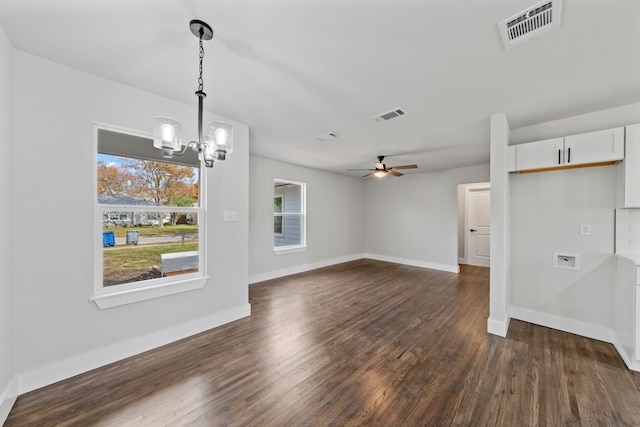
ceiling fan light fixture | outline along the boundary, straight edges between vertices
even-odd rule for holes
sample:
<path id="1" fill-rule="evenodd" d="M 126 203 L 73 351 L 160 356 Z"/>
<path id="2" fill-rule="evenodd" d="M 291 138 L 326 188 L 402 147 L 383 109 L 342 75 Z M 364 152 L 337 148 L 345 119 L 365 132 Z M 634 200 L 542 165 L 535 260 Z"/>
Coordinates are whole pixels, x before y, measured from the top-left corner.
<path id="1" fill-rule="evenodd" d="M 374 172 L 374 176 L 380 178 L 381 178 L 387 175 L 387 172 L 383 170 L 377 170 Z"/>

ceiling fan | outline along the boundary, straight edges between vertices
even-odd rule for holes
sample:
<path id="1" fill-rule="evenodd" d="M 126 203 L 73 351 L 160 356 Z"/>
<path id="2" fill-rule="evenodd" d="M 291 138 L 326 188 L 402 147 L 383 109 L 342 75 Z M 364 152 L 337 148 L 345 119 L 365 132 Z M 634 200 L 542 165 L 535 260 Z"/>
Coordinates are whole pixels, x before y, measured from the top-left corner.
<path id="1" fill-rule="evenodd" d="M 381 178 L 389 174 L 395 176 L 400 176 L 404 175 L 396 170 L 417 168 L 417 165 L 403 165 L 399 166 L 387 167 L 383 162 L 385 156 L 377 156 L 377 162 L 374 162 L 375 169 L 348 169 L 348 171 L 364 170 L 371 171 L 368 173 L 361 177 L 365 178 L 371 175 Z"/>

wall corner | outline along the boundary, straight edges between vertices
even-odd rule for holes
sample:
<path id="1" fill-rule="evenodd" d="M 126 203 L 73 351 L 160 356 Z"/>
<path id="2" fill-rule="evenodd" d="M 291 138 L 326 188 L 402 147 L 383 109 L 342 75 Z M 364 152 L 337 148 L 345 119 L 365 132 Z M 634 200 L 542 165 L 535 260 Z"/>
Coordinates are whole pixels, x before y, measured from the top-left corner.
<path id="1" fill-rule="evenodd" d="M 490 118 L 490 179 L 492 192 L 491 201 L 491 237 L 490 250 L 491 254 L 490 269 L 490 315 L 488 321 L 488 332 L 502 336 L 506 336 L 509 323 L 509 288 L 508 284 L 510 263 L 510 201 L 509 180 L 507 164 L 507 149 L 509 144 L 510 130 L 505 113 L 495 113 Z"/>

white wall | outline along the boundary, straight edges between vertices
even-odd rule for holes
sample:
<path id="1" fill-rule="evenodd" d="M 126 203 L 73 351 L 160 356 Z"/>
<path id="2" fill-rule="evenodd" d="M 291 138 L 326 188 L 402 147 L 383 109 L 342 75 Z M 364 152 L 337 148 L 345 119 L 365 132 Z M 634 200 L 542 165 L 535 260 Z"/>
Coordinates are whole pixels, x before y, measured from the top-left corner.
<path id="1" fill-rule="evenodd" d="M 457 184 L 489 181 L 489 165 L 482 165 L 427 173 L 409 174 L 402 177 L 386 177 L 380 180 L 372 179 L 366 181 L 365 201 L 366 219 L 366 251 L 368 256 L 372 258 L 449 271 L 458 271 L 458 225 Z"/>
<path id="2" fill-rule="evenodd" d="M 562 318 L 584 329 L 581 334 L 603 339 L 602 331 L 613 327 L 612 297 L 614 272 L 613 257 L 616 166 L 599 167 L 516 175 L 511 175 L 511 310 L 514 317 L 532 321 L 529 315 Z M 581 267 L 579 271 L 557 268 L 552 265 L 554 251 L 576 253 L 581 255 Z M 592 236 L 579 236 L 579 224 L 591 224 Z M 523 309 L 534 312 L 522 313 Z"/>
<path id="3" fill-rule="evenodd" d="M 364 182 L 358 179 L 250 155 L 250 216 L 249 275 L 251 283 L 363 257 L 364 251 Z M 303 252 L 275 255 L 273 249 L 273 182 L 275 178 L 306 183 L 307 239 L 307 249 Z"/>
<path id="4" fill-rule="evenodd" d="M 466 184 L 459 184 L 457 187 L 458 221 L 458 225 L 457 229 L 458 233 L 458 258 L 460 263 L 466 263 L 466 251 L 465 226 L 465 214 L 466 210 L 465 203 L 465 198 Z"/>
<path id="5" fill-rule="evenodd" d="M 13 324 L 13 288 L 14 284 L 13 263 L 13 165 L 13 49 L 2 27 L 0 25 L 0 424 L 4 421 L 14 401 L 17 391 L 15 382 Z"/>
<path id="6" fill-rule="evenodd" d="M 516 144 L 588 132 L 640 123 L 640 102 L 585 114 L 519 128 L 511 129 L 510 140 L 511 145 Z"/>
<path id="7" fill-rule="evenodd" d="M 16 363 L 21 393 L 115 360 L 218 325 L 249 314 L 247 264 L 248 254 L 248 127 L 236 123 L 234 152 L 226 162 L 216 164 L 207 177 L 208 216 L 207 239 L 208 243 L 207 264 L 211 278 L 203 289 L 102 310 L 89 300 L 93 289 L 94 224 L 93 220 L 95 153 L 93 125 L 98 122 L 151 133 L 153 115 L 169 115 L 185 123 L 185 139 L 195 139 L 196 107 L 183 104 L 72 69 L 20 52 L 15 51 L 14 165 L 15 223 L 15 305 Z M 223 210 L 238 210 L 241 220 L 234 223 L 223 223 Z M 205 121 L 215 117 L 207 112 Z"/>
<path id="8" fill-rule="evenodd" d="M 612 341 L 613 312 L 612 299 L 613 273 L 614 210 L 616 204 L 616 166 L 599 167 L 510 176 L 511 242 L 512 261 L 509 266 L 510 314 L 515 318 L 607 341 Z M 512 130 L 510 142 L 522 143 L 627 125 L 640 122 L 640 102 L 596 112 L 529 126 Z M 582 254 L 581 271 L 575 271 L 552 268 L 552 251 L 564 251 Z M 592 236 L 578 236 L 578 227 L 580 223 L 592 224 Z"/>

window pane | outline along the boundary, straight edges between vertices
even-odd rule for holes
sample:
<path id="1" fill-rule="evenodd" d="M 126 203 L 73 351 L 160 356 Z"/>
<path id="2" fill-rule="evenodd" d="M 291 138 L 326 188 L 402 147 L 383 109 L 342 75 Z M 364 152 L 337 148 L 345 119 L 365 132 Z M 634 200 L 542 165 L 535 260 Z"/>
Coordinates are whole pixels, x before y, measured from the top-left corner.
<path id="1" fill-rule="evenodd" d="M 282 216 L 275 216 L 274 219 L 274 234 L 282 236 L 283 232 L 283 227 Z"/>
<path id="2" fill-rule="evenodd" d="M 287 215 L 282 217 L 282 236 L 274 235 L 274 246 L 279 247 L 283 246 L 302 245 L 302 215 Z"/>
<path id="3" fill-rule="evenodd" d="M 188 150 L 182 155 L 167 159 L 162 156 L 162 151 L 154 147 L 152 139 L 98 128 L 96 170 L 98 211 L 101 215 L 101 221 L 95 225 L 102 234 L 102 286 L 109 286 L 139 282 L 169 276 L 199 272 L 199 224 L 197 212 L 199 205 L 200 160 L 194 150 Z M 95 248 L 98 254 L 101 248 Z"/>
<path id="4" fill-rule="evenodd" d="M 151 160 L 147 160 L 102 154 L 98 153 L 97 178 L 98 185 L 97 192 L 99 204 L 104 204 L 193 207 L 198 205 L 198 196 L 199 168 Z"/>
<path id="5" fill-rule="evenodd" d="M 198 251 L 198 217 L 196 213 L 185 214 L 175 211 L 165 213 L 151 212 L 115 212 L 102 210 L 103 224 L 103 285 L 108 286 L 182 274 L 199 272 Z M 165 224 L 163 228 L 159 225 L 161 221 Z"/>
<path id="6" fill-rule="evenodd" d="M 281 180 L 274 180 L 274 247 L 295 246 L 304 245 L 305 241 L 304 236 L 304 188 L 305 184 Z"/>

